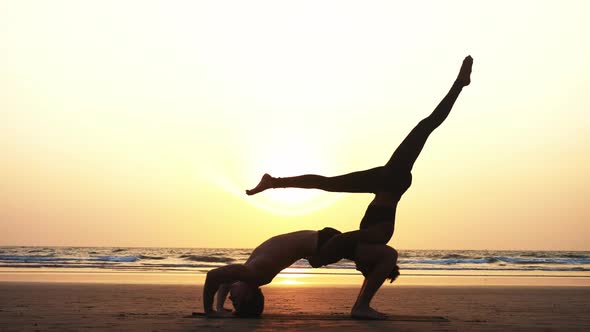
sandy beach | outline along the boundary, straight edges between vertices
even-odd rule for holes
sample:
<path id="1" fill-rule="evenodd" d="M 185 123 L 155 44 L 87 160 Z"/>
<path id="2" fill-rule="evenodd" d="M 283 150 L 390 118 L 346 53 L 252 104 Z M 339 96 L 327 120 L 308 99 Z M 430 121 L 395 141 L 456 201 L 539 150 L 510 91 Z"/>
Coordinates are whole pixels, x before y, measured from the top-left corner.
<path id="1" fill-rule="evenodd" d="M 395 317 L 410 315 L 424 321 L 409 320 L 387 321 L 359 321 L 332 318 L 346 316 L 357 294 L 357 286 L 271 286 L 263 288 L 266 299 L 265 319 L 210 319 L 189 317 L 193 311 L 202 311 L 201 297 L 202 285 L 172 284 L 134 284 L 38 282 L 32 283 L 0 282 L 0 331 L 199 331 L 214 330 L 235 331 L 334 331 L 338 330 L 357 331 L 365 330 L 388 331 L 541 331 L 590 330 L 590 287 L 488 286 L 385 286 L 374 300 L 374 307 Z M 428 319 L 436 316 L 443 319 Z"/>

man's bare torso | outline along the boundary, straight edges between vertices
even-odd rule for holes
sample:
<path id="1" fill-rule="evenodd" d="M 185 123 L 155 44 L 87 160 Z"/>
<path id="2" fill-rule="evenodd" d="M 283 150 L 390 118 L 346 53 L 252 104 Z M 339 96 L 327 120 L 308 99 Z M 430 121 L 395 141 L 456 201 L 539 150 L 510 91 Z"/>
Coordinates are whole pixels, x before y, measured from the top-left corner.
<path id="1" fill-rule="evenodd" d="M 261 285 L 269 283 L 279 272 L 288 267 L 298 260 L 315 254 L 317 245 L 318 235 L 318 231 L 305 230 L 276 236 L 269 239 L 254 249 L 252 253 L 244 265 L 252 269 L 258 275 Z"/>

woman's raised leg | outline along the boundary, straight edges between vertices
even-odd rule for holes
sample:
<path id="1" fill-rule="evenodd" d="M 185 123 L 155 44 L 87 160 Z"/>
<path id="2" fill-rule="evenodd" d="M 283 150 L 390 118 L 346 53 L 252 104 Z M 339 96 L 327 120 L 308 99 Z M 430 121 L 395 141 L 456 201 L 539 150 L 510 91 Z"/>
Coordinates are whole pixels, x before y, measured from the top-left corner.
<path id="1" fill-rule="evenodd" d="M 387 169 L 391 169 L 407 171 L 411 171 L 414 163 L 418 157 L 428 137 L 436 128 L 442 124 L 449 114 L 463 87 L 470 84 L 470 76 L 472 68 L 473 60 L 471 56 L 467 56 L 464 60 L 458 76 L 456 80 L 447 94 L 435 109 L 429 116 L 418 123 L 418 124 L 408 135 L 395 151 L 385 167 Z"/>
<path id="2" fill-rule="evenodd" d="M 259 184 L 254 188 L 245 192 L 250 196 L 271 188 L 294 188 L 317 189 L 334 192 L 365 193 L 374 193 L 383 190 L 383 180 L 389 170 L 404 171 L 410 171 L 431 132 L 439 126 L 446 118 L 450 112 L 463 87 L 470 84 L 470 76 L 473 60 L 469 55 L 464 60 L 457 79 L 448 93 L 434 110 L 431 115 L 421 121 L 409 134 L 395 151 L 385 166 L 333 177 L 329 177 L 312 174 L 281 178 L 275 178 L 267 174 L 263 176 Z"/>

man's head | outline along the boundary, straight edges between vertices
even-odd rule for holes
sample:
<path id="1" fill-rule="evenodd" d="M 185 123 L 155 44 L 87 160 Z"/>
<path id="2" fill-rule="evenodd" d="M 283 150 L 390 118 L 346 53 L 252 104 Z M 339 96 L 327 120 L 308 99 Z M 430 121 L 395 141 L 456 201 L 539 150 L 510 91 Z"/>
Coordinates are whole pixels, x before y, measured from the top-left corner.
<path id="1" fill-rule="evenodd" d="M 252 317 L 256 317 L 262 314 L 264 307 L 264 297 L 259 287 L 255 285 L 252 285 L 241 281 L 233 284 L 230 289 L 230 299 L 232 302 L 237 316 Z"/>

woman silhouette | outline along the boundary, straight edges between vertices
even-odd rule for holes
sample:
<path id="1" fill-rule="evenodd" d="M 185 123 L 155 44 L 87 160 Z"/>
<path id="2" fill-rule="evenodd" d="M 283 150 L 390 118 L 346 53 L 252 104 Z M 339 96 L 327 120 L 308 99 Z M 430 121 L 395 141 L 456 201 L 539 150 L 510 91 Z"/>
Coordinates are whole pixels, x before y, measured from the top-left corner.
<path id="1" fill-rule="evenodd" d="M 317 256 L 313 257 L 309 260 L 313 268 L 334 263 L 346 256 L 352 256 L 359 242 L 386 244 L 391 238 L 394 231 L 396 207 L 401 197 L 411 185 L 412 177 L 411 170 L 425 143 L 430 134 L 446 119 L 464 86 L 470 85 L 470 77 L 473 61 L 472 56 L 467 56 L 463 61 L 457 78 L 447 94 L 431 114 L 420 122 L 408 135 L 394 152 L 388 162 L 383 166 L 338 176 L 330 177 L 312 174 L 281 178 L 264 174 L 260 182 L 255 188 L 245 191 L 250 196 L 271 188 L 296 188 L 319 189 L 332 192 L 367 193 L 374 193 L 375 197 L 369 205 L 361 222 L 359 230 L 343 233 L 330 239 L 322 248 Z"/>

